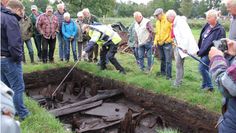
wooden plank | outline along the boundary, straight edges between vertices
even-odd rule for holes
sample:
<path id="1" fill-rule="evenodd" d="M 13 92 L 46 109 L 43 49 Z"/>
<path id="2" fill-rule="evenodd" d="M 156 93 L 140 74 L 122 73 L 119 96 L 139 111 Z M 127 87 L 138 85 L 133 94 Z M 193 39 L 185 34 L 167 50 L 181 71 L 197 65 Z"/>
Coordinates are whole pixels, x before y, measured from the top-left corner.
<path id="1" fill-rule="evenodd" d="M 120 90 L 116 89 L 114 90 L 106 91 L 105 93 L 99 94 L 92 97 L 76 103 L 71 104 L 64 106 L 59 109 L 56 109 L 49 111 L 54 114 L 54 112 L 57 112 L 64 109 L 76 107 L 81 105 L 86 104 L 100 100 L 104 100 L 104 99 L 112 97 L 118 95 L 122 93 Z"/>
<path id="2" fill-rule="evenodd" d="M 96 107 L 102 104 L 103 102 L 103 100 L 101 100 L 99 101 L 87 104 L 82 105 L 75 107 L 67 108 L 63 108 L 63 107 L 58 109 L 55 111 L 48 111 L 57 117 L 64 115 L 70 114 L 73 113 L 80 111 L 81 111 L 95 107 Z"/>

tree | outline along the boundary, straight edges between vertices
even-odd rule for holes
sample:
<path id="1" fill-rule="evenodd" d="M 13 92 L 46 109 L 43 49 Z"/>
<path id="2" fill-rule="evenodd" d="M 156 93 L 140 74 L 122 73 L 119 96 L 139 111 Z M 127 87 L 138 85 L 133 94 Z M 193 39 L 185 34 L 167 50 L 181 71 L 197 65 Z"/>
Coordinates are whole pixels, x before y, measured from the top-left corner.
<path id="1" fill-rule="evenodd" d="M 24 6 L 25 6 L 25 9 L 26 15 L 30 15 L 31 13 L 31 5 L 36 5 L 38 8 L 38 10 L 44 12 L 46 8 L 46 6 L 49 4 L 48 0 L 24 0 L 22 1 Z"/>
<path id="2" fill-rule="evenodd" d="M 193 1 L 191 0 L 182 0 L 180 6 L 182 8 L 179 9 L 182 14 L 187 17 L 190 17 L 193 5 Z"/>

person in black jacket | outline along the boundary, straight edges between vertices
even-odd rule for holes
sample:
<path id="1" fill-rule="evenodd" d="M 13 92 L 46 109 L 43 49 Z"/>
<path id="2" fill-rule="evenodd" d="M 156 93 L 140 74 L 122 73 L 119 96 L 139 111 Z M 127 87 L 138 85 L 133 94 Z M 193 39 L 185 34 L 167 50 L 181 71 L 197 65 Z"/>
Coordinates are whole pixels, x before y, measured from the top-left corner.
<path id="1" fill-rule="evenodd" d="M 210 61 L 208 55 L 209 52 L 211 47 L 213 46 L 213 42 L 214 40 L 218 40 L 226 37 L 226 34 L 224 29 L 222 25 L 218 23 L 217 19 L 218 17 L 218 13 L 216 10 L 210 9 L 206 14 L 206 18 L 208 23 L 204 26 L 201 32 L 200 37 L 198 44 L 199 48 L 199 52 L 196 54 L 201 57 L 201 61 L 208 65 L 209 65 Z M 199 65 L 199 70 L 202 76 L 202 84 L 201 86 L 203 90 L 213 91 L 213 87 L 211 79 L 209 73 L 209 67 L 206 66 L 201 63 Z"/>
<path id="2" fill-rule="evenodd" d="M 21 63 L 22 59 L 23 51 L 22 53 L 23 44 L 21 36 L 19 22 L 18 22 L 24 15 L 24 8 L 21 2 L 17 0 L 10 0 L 5 8 L 1 3 L 1 81 L 5 83 L 8 87 L 12 89 L 15 93 L 13 99 L 14 103 L 17 113 L 21 120 L 25 119 L 29 114 L 28 110 L 25 106 L 23 100 L 23 94 L 25 87 L 23 78 L 22 65 Z"/>

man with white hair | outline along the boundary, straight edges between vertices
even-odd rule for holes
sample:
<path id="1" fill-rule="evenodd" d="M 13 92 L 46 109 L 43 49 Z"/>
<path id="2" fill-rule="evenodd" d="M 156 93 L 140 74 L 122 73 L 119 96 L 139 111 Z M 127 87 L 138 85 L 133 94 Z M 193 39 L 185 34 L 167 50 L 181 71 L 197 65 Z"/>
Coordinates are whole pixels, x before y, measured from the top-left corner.
<path id="1" fill-rule="evenodd" d="M 30 17 L 33 27 L 33 38 L 36 46 L 38 58 L 40 62 L 42 59 L 42 46 L 41 41 L 42 37 L 38 30 L 37 30 L 36 26 L 36 22 L 38 18 L 42 13 L 43 12 L 38 11 L 38 7 L 36 5 L 32 5 L 31 8 L 32 13 L 31 13 L 29 17 Z"/>
<path id="2" fill-rule="evenodd" d="M 64 20 L 63 16 L 66 11 L 65 12 L 65 8 L 64 3 L 61 3 L 57 5 L 57 10 L 54 14 L 57 18 L 59 23 L 59 27 L 57 35 L 57 37 L 59 45 L 59 57 L 62 62 L 65 58 L 65 55 L 66 51 L 65 44 L 62 33 L 62 23 Z"/>
<path id="3" fill-rule="evenodd" d="M 37 26 L 38 30 L 42 36 L 42 57 L 43 63 L 47 63 L 49 56 L 49 61 L 50 63 L 54 63 L 54 55 L 56 40 L 56 35 L 59 27 L 58 22 L 57 16 L 53 15 L 53 10 L 52 6 L 47 6 L 46 11 L 46 12 L 39 16 Z M 49 48 L 49 53 L 48 50 L 48 46 Z"/>
<path id="4" fill-rule="evenodd" d="M 201 57 L 201 61 L 208 65 L 210 64 L 210 60 L 209 59 L 208 54 L 210 50 L 213 45 L 213 41 L 221 39 L 226 37 L 226 34 L 223 26 L 219 23 L 218 22 L 218 11 L 212 9 L 206 12 L 206 18 L 207 22 L 201 31 L 200 36 L 198 43 L 199 50 L 197 54 Z M 213 91 L 213 86 L 210 75 L 209 74 L 209 67 L 206 66 L 201 63 L 199 63 L 199 70 L 202 77 L 202 83 L 201 87 L 203 90 L 212 91 Z"/>
<path id="5" fill-rule="evenodd" d="M 72 47 L 72 50 L 75 63 L 77 60 L 76 43 L 77 32 L 78 32 L 77 26 L 75 22 L 70 18 L 70 15 L 67 11 L 66 14 L 65 12 L 63 16 L 64 18 L 64 22 L 62 24 L 62 31 L 63 37 L 65 41 L 66 52 L 65 53 L 65 60 L 68 62 L 70 58 L 70 43 Z"/>
<path id="6" fill-rule="evenodd" d="M 99 20 L 98 19 L 95 15 L 91 14 L 88 8 L 84 8 L 82 11 L 84 18 L 83 23 L 91 25 L 95 25 L 99 24 Z M 98 46 L 99 45 L 95 44 L 92 51 L 90 53 L 89 51 L 88 58 L 90 62 L 94 61 L 95 63 L 99 60 L 97 59 L 98 53 Z M 94 58 L 93 56 L 94 54 Z"/>
<path id="7" fill-rule="evenodd" d="M 138 52 L 139 61 L 140 69 L 143 71 L 145 71 L 144 60 L 145 53 L 147 53 L 147 64 L 146 71 L 149 72 L 151 68 L 152 62 L 152 53 L 153 35 L 153 28 L 151 23 L 149 19 L 144 18 L 141 13 L 141 12 L 136 11 L 138 12 L 134 12 L 134 18 L 136 22 L 135 25 L 135 31 L 137 36 Z"/>
<path id="8" fill-rule="evenodd" d="M 176 70 L 176 78 L 174 82 L 174 86 L 176 87 L 179 87 L 182 82 L 184 74 L 184 60 L 188 55 L 184 53 L 185 52 L 187 52 L 190 54 L 196 54 L 199 49 L 196 42 L 191 30 L 184 16 L 178 16 L 174 10 L 168 10 L 166 13 L 167 20 L 171 23 L 172 23 L 172 39 L 173 37 L 175 41 L 174 42 L 176 46 L 175 48 L 175 52 Z M 184 52 L 183 53 L 180 49 L 180 48 L 184 51 Z"/>

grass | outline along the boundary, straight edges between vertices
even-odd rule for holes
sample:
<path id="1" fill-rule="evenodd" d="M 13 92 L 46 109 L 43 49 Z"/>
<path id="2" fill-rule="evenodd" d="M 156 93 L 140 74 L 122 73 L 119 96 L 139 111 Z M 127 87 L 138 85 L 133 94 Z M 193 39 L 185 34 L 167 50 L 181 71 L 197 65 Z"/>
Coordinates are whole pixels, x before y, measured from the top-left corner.
<path id="1" fill-rule="evenodd" d="M 217 89 L 212 93 L 203 92 L 200 88 L 201 80 L 200 75 L 198 71 L 198 62 L 197 62 L 190 58 L 187 58 L 185 62 L 185 72 L 183 85 L 178 89 L 171 87 L 172 81 L 165 80 L 165 78 L 161 77 L 156 77 L 155 74 L 160 68 L 160 61 L 155 60 L 154 66 L 152 72 L 149 74 L 142 73 L 136 64 L 133 56 L 129 54 L 117 54 L 116 56 L 119 62 L 124 66 L 127 73 L 126 75 L 122 75 L 117 72 L 112 65 L 108 65 L 108 70 L 100 71 L 98 67 L 94 64 L 86 62 L 80 62 L 77 67 L 101 77 L 110 78 L 126 82 L 126 83 L 145 88 L 146 89 L 155 93 L 160 93 L 168 95 L 175 98 L 180 99 L 194 105 L 216 112 L 220 112 L 221 102 L 221 96 Z M 21 123 L 21 128 L 23 133 L 61 133 L 68 132 L 64 130 L 64 129 L 62 124 L 44 109 L 40 107 L 37 103 L 26 97 L 25 102 L 31 113 L 31 116 Z M 30 64 L 28 50 L 25 48 L 27 64 L 23 64 L 23 73 L 29 73 L 35 71 L 44 70 L 62 67 L 71 66 L 75 63 L 71 61 L 69 63 L 61 62 L 59 61 L 58 52 L 58 44 L 56 44 L 56 48 L 54 56 L 55 58 L 55 64 L 45 64 L 39 63 L 35 65 Z M 192 29 L 195 38 L 198 39 L 200 30 L 196 29 Z M 178 131 L 168 129 L 168 132 L 165 128 L 164 130 L 159 131 L 165 133 L 174 133 Z M 120 21 L 125 22 L 126 27 L 132 19 L 125 18 Z M 172 72 L 173 79 L 175 76 L 175 63 L 173 60 Z M 36 50 L 34 45 L 35 57 L 36 60 Z M 71 60 L 73 59 L 72 54 L 71 55 Z M 108 20 L 111 21 L 115 20 Z"/>

